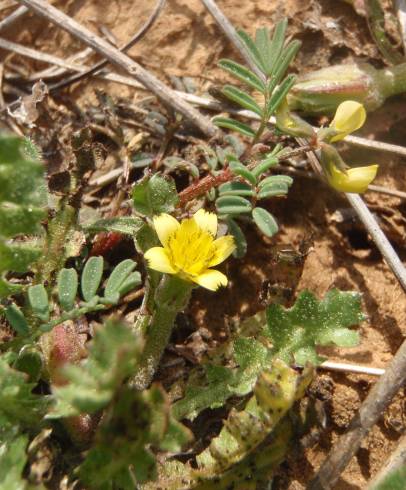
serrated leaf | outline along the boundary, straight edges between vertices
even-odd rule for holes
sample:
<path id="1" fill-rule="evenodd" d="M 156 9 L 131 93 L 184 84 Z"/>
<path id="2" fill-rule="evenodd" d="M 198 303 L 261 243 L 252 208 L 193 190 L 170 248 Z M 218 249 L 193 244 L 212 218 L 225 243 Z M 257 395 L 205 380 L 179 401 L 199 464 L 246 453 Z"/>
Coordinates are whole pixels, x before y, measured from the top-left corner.
<path id="1" fill-rule="evenodd" d="M 320 301 L 309 291 L 302 292 L 291 309 L 285 309 L 276 303 L 267 308 L 267 327 L 265 333 L 272 339 L 274 356 L 289 362 L 293 359 L 302 366 L 307 360 L 317 364 L 320 360 L 315 349 L 317 345 L 323 345 L 334 344 L 338 346 L 348 347 L 358 345 L 358 334 L 347 328 L 358 323 L 365 319 L 361 309 L 361 298 L 359 294 L 351 292 L 342 292 L 335 289 L 326 294 L 324 298 Z"/>
<path id="2" fill-rule="evenodd" d="M 42 249 L 31 243 L 14 243 L 9 239 L 21 234 L 40 234 L 40 221 L 45 217 L 46 195 L 46 189 L 43 166 L 38 157 L 38 152 L 33 151 L 34 145 L 23 138 L 7 135 L 0 132 L 0 274 L 8 271 L 24 273 L 28 271 L 30 265 L 40 257 Z M 18 291 L 18 286 L 7 282 L 1 277 L 0 296 L 1 298 Z"/>
<path id="3" fill-rule="evenodd" d="M 219 127 L 222 127 L 236 131 L 245 136 L 251 137 L 251 138 L 255 137 L 255 131 L 248 125 L 230 118 L 217 116 L 212 119 L 213 123 Z"/>
<path id="4" fill-rule="evenodd" d="M 14 304 L 9 305 L 5 310 L 5 315 L 8 321 L 12 327 L 19 335 L 24 336 L 28 335 L 30 331 L 27 320 L 22 312 L 18 306 Z"/>
<path id="5" fill-rule="evenodd" d="M 246 32 L 242 30 L 237 30 L 238 35 L 244 44 L 248 54 L 249 54 L 252 61 L 258 67 L 261 72 L 265 73 L 266 71 L 258 49 L 255 43 L 251 37 Z"/>
<path id="6" fill-rule="evenodd" d="M 123 285 L 130 275 L 134 270 L 136 266 L 136 262 L 130 259 L 126 259 L 118 264 L 114 269 L 110 275 L 107 281 L 104 293 L 105 298 L 109 298 L 113 297 L 117 295 L 120 296 L 120 290 Z"/>
<path id="7" fill-rule="evenodd" d="M 63 268 L 59 273 L 57 282 L 58 294 L 59 302 L 64 311 L 68 311 L 72 310 L 74 306 L 78 290 L 78 276 L 76 270 L 72 268 L 68 269 Z"/>
<path id="8" fill-rule="evenodd" d="M 103 272 L 103 268 L 104 262 L 103 257 L 99 256 L 100 257 L 91 257 L 86 263 L 82 272 L 81 279 L 81 289 L 83 298 L 85 301 L 89 301 L 95 296 L 100 285 L 101 280 Z"/>
<path id="9" fill-rule="evenodd" d="M 81 366 L 71 365 L 64 370 L 64 375 L 70 382 L 66 386 L 55 388 L 55 394 L 57 402 L 56 406 L 49 416 L 51 418 L 57 418 L 84 413 L 92 413 L 105 407 L 110 401 L 114 395 L 115 391 L 127 377 L 133 374 L 137 361 L 140 349 L 139 341 L 128 327 L 120 323 L 110 321 L 96 332 L 89 350 L 89 356 Z"/>
<path id="10" fill-rule="evenodd" d="M 44 415 L 50 403 L 50 397 L 42 395 L 37 395 L 32 393 L 36 383 L 28 383 L 26 374 L 11 368 L 4 359 L 0 356 L 0 417 L 12 425 L 20 424 L 24 427 L 32 427 L 37 428 L 40 421 Z"/>
<path id="11" fill-rule="evenodd" d="M 132 195 L 134 208 L 136 211 L 146 216 L 152 217 L 153 215 L 172 212 L 179 200 L 174 181 L 170 177 L 165 178 L 155 173 L 151 178 L 147 177 L 143 179 L 134 186 Z"/>
<path id="12" fill-rule="evenodd" d="M 47 292 L 45 288 L 41 283 L 37 285 L 31 286 L 28 289 L 28 298 L 30 306 L 34 314 L 40 319 L 46 323 L 49 319 L 49 303 L 48 296 Z"/>
<path id="13" fill-rule="evenodd" d="M 227 221 L 228 230 L 230 234 L 234 237 L 234 241 L 236 246 L 236 248 L 233 254 L 236 258 L 241 258 L 245 256 L 247 249 L 247 242 L 244 234 L 239 225 L 232 219 L 228 217 Z"/>
<path id="14" fill-rule="evenodd" d="M 229 195 L 252 196 L 254 193 L 251 186 L 243 182 L 228 182 L 219 186 L 218 190 L 220 195 Z"/>
<path id="15" fill-rule="evenodd" d="M 122 388 L 115 399 L 113 404 L 109 406 L 98 428 L 93 444 L 79 470 L 80 480 L 89 488 L 100 489 L 107 485 L 130 490 L 134 488 L 134 481 L 129 472 L 130 467 L 137 483 L 154 480 L 156 476 L 156 464 L 155 457 L 149 449 L 151 445 L 162 449 L 179 451 L 185 443 L 191 441 L 191 432 L 171 417 L 169 402 L 165 393 L 156 384 L 149 389 L 142 392 L 126 387 Z"/>
<path id="16" fill-rule="evenodd" d="M 231 161 L 229 166 L 234 175 L 242 177 L 247 180 L 250 184 L 255 185 L 256 185 L 257 180 L 253 173 L 245 166 L 238 161 Z"/>
<path id="17" fill-rule="evenodd" d="M 140 229 L 145 223 L 141 218 L 135 217 L 115 217 L 117 218 L 102 219 L 84 227 L 85 230 L 92 233 L 105 232 L 116 232 L 132 236 L 134 237 Z"/>
<path id="18" fill-rule="evenodd" d="M 257 207 L 253 209 L 252 214 L 254 221 L 258 227 L 266 236 L 271 237 L 278 232 L 278 226 L 276 221 L 272 214 L 263 208 Z"/>
<path id="19" fill-rule="evenodd" d="M 262 115 L 263 111 L 254 98 L 247 93 L 241 90 L 236 87 L 229 85 L 225 85 L 222 90 L 222 92 L 226 97 L 240 105 L 240 106 L 257 114 L 260 116 Z"/>
<path id="20" fill-rule="evenodd" d="M 248 213 L 251 211 L 252 207 L 251 203 L 246 199 L 242 197 L 238 196 L 225 196 L 219 197 L 216 201 L 216 205 L 217 211 L 221 214 L 235 214 Z"/>
<path id="21" fill-rule="evenodd" d="M 231 60 L 223 59 L 218 62 L 219 66 L 227 71 L 236 78 L 241 81 L 244 82 L 252 88 L 259 91 L 259 92 L 264 93 L 266 88 L 265 83 L 261 81 L 259 77 L 254 73 L 250 70 L 244 66 Z"/>

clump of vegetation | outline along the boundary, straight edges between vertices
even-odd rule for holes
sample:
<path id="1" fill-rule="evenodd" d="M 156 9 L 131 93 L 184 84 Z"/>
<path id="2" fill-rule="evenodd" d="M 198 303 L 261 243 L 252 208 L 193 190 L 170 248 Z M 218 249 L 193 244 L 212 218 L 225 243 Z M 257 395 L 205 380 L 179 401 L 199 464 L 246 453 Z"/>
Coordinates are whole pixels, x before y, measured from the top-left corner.
<path id="1" fill-rule="evenodd" d="M 226 117 L 215 117 L 216 125 L 236 131 L 246 139 L 230 138 L 227 150 L 204 146 L 210 175 L 194 175 L 195 181 L 179 194 L 173 180 L 159 172 L 149 172 L 132 188 L 132 216 L 103 219 L 81 226 L 78 217 L 83 187 L 95 157 L 86 129 L 75 135 L 72 144 L 75 161 L 62 188 L 47 190 L 40 153 L 31 141 L 3 134 L 0 139 L 0 312 L 2 324 L 11 330 L 0 349 L 0 474 L 7 476 L 0 485 L 4 489 L 42 488 L 49 482 L 33 470 L 33 463 L 43 452 L 53 469 L 53 483 L 63 481 L 68 489 L 77 481 L 86 488 L 105 489 L 229 489 L 263 488 L 287 453 L 299 428 L 299 405 L 320 361 L 317 347 L 331 344 L 349 348 L 359 343 L 358 333 L 351 328 L 364 321 L 359 293 L 331 290 L 321 301 L 308 291 L 301 292 L 291 309 L 273 302 L 254 316 L 234 324 L 230 337 L 189 373 L 186 381 L 162 388 L 154 379 L 180 313 L 187 308 L 194 288 L 202 287 L 214 292 L 228 284 L 227 275 L 216 269 L 233 254 L 237 260 L 245 254 L 248 245 L 243 231 L 247 223 L 255 224 L 258 232 L 270 238 L 278 232 L 277 219 L 266 209 L 266 201 L 287 194 L 293 178 L 273 171 L 288 153 L 282 135 L 307 136 L 314 150 L 319 152 L 327 181 L 339 191 L 363 192 L 376 175 L 377 165 L 349 169 L 333 145 L 365 122 L 365 111 L 360 103 L 346 100 L 339 107 L 330 126 L 316 130 L 288 109 L 287 97 L 296 77 L 286 73 L 301 44 L 297 41 L 285 42 L 286 20 L 277 25 L 271 38 L 268 28 L 258 30 L 254 40 L 244 32 L 239 33 L 256 70 L 225 59 L 219 65 L 248 87 L 249 92 L 228 84 L 222 91 L 227 98 L 258 115 L 259 124 L 251 126 Z M 72 252 L 70 240 L 78 232 L 89 242 L 99 232 L 130 235 L 141 260 L 123 259 L 114 266 L 100 256 L 92 256 L 87 247 Z M 221 429 L 207 444 L 195 443 L 192 421 L 206 410 L 222 408 L 225 414 Z M 137 289 L 144 299 L 131 324 L 120 317 L 120 306 L 125 296 Z M 80 321 L 91 317 L 98 323 L 89 340 L 78 327 Z M 275 115 L 278 129 L 265 139 L 270 117 Z"/>

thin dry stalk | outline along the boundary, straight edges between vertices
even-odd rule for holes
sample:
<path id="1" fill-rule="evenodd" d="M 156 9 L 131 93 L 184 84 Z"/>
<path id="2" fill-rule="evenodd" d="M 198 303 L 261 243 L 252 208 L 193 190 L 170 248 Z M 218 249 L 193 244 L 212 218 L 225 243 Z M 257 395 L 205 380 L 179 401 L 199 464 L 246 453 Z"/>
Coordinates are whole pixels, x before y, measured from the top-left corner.
<path id="1" fill-rule="evenodd" d="M 396 448 L 393 452 L 380 470 L 370 482 L 369 481 L 368 490 L 378 490 L 379 485 L 384 482 L 384 481 L 390 474 L 403 466 L 406 467 L 406 433 L 400 439 Z"/>
<path id="2" fill-rule="evenodd" d="M 18 0 L 19 2 L 51 22 L 57 25 L 92 48 L 114 64 L 124 69 L 132 76 L 154 93 L 166 104 L 176 111 L 180 113 L 196 127 L 200 129 L 205 135 L 211 137 L 219 133 L 218 129 L 207 119 L 199 113 L 196 109 L 185 102 L 172 90 L 159 80 L 153 75 L 137 63 L 91 31 L 81 25 L 73 19 L 48 3 L 44 0 Z"/>
<path id="3" fill-rule="evenodd" d="M 4 19 L 0 21 L 0 31 L 10 26 L 24 15 L 30 10 L 24 6 L 21 6 Z"/>

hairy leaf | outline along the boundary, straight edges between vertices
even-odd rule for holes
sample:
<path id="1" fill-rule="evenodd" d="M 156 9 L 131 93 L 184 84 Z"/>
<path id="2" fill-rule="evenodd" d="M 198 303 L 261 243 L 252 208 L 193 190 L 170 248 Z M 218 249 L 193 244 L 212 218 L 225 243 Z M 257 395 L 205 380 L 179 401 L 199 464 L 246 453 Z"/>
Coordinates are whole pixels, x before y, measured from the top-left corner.
<path id="1" fill-rule="evenodd" d="M 132 193 L 134 209 L 141 214 L 151 217 L 154 215 L 162 213 L 168 213 L 174 210 L 174 208 L 178 202 L 178 196 L 173 179 L 165 178 L 155 173 L 151 178 L 145 178 L 135 185 Z"/>
<path id="2" fill-rule="evenodd" d="M 358 293 L 350 292 L 344 292 L 334 289 L 327 293 L 324 298 L 320 301 L 309 291 L 302 292 L 291 309 L 286 309 L 276 303 L 267 308 L 267 326 L 263 333 L 272 340 L 273 348 L 273 355 L 287 362 L 295 361 L 298 365 L 304 365 L 308 362 L 318 365 L 323 359 L 316 353 L 316 346 L 333 344 L 343 347 L 351 347 L 357 345 L 359 338 L 358 333 L 348 328 L 357 324 L 366 318 L 361 310 L 361 297 Z"/>
<path id="3" fill-rule="evenodd" d="M 248 125 L 236 120 L 229 118 L 219 116 L 215 116 L 212 120 L 215 125 L 236 131 L 245 136 L 253 138 L 255 135 L 255 131 Z"/>
<path id="4" fill-rule="evenodd" d="M 110 321 L 97 331 L 90 347 L 89 356 L 81 365 L 69 365 L 64 371 L 64 376 L 70 381 L 66 386 L 55 388 L 55 393 L 57 405 L 49 417 L 57 418 L 86 413 L 92 413 L 106 407 L 124 380 L 134 372 L 137 363 L 140 347 L 139 342 L 130 329 L 121 323 Z"/>
<path id="5" fill-rule="evenodd" d="M 231 60 L 226 59 L 222 59 L 218 63 L 220 67 L 227 71 L 236 78 L 241 81 L 245 83 L 255 90 L 257 90 L 262 93 L 265 91 L 266 87 L 264 83 L 260 79 L 257 75 L 247 68 L 242 65 Z"/>

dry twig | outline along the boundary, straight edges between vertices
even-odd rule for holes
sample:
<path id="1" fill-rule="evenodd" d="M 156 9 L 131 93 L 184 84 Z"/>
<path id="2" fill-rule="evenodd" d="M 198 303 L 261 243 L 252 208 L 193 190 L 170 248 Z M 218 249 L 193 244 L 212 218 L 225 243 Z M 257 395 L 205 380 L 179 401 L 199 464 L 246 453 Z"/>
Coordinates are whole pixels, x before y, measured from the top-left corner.
<path id="1" fill-rule="evenodd" d="M 180 98 L 174 91 L 170 89 L 153 75 L 137 63 L 91 31 L 81 25 L 70 17 L 54 7 L 44 0 L 17 0 L 22 4 L 26 6 L 51 22 L 57 25 L 85 43 L 114 64 L 124 69 L 132 76 L 154 93 L 165 103 L 181 114 L 195 126 L 201 130 L 204 134 L 211 137 L 219 133 L 218 129 L 207 119 L 203 116 L 194 108 Z"/>

